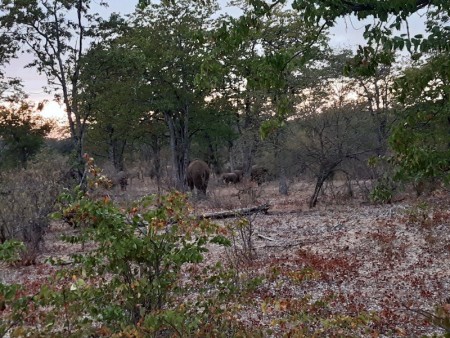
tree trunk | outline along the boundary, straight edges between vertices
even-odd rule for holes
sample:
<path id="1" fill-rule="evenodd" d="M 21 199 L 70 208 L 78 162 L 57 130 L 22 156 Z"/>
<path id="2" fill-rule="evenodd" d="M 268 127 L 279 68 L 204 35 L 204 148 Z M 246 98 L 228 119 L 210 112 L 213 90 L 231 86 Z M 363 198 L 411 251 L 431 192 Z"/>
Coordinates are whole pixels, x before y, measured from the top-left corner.
<path id="1" fill-rule="evenodd" d="M 279 185 L 279 193 L 284 196 L 287 196 L 289 192 L 289 189 L 286 177 L 284 168 L 282 167 L 280 168 Z"/>
<path id="2" fill-rule="evenodd" d="M 325 178 L 319 177 L 318 178 L 316 182 L 315 189 L 313 195 L 312 195 L 309 203 L 309 207 L 312 208 L 316 206 L 319 194 L 325 181 Z"/>
<path id="3" fill-rule="evenodd" d="M 186 171 L 189 161 L 189 148 L 188 125 L 189 111 L 186 105 L 182 112 L 172 113 L 174 112 L 165 112 L 164 115 L 169 131 L 173 170 L 173 179 L 176 189 L 180 191 L 188 191 L 186 176 Z"/>
<path id="4" fill-rule="evenodd" d="M 318 197 L 325 181 L 332 175 L 333 171 L 334 170 L 328 170 L 326 171 L 321 171 L 321 172 L 317 178 L 315 189 L 313 195 L 312 195 L 310 200 L 309 207 L 311 208 L 315 207 L 317 203 Z"/>
<path id="5" fill-rule="evenodd" d="M 154 170 L 155 175 L 157 183 L 158 196 L 161 192 L 161 178 L 162 174 L 161 169 L 161 141 L 159 137 L 155 135 L 156 136 L 152 137 L 152 141 L 151 145 L 153 154 L 153 168 L 150 170 Z"/>
<path id="6" fill-rule="evenodd" d="M 252 166 L 253 166 L 253 160 L 257 150 L 257 135 L 252 131 L 248 131 L 247 135 L 243 135 L 242 140 L 242 163 L 243 163 L 242 167 L 243 173 L 245 177 L 250 178 Z"/>
<path id="7" fill-rule="evenodd" d="M 117 172 L 125 170 L 124 165 L 124 153 L 126 145 L 126 141 L 118 140 L 114 134 L 114 127 L 107 127 L 108 135 L 108 160 L 112 163 L 114 167 Z"/>
<path id="8" fill-rule="evenodd" d="M 283 158 L 282 148 L 281 144 L 283 139 L 283 130 L 279 129 L 278 130 L 275 136 L 275 159 L 279 177 L 279 193 L 282 195 L 287 196 L 289 191 L 286 175 L 285 164 L 285 162 Z"/>

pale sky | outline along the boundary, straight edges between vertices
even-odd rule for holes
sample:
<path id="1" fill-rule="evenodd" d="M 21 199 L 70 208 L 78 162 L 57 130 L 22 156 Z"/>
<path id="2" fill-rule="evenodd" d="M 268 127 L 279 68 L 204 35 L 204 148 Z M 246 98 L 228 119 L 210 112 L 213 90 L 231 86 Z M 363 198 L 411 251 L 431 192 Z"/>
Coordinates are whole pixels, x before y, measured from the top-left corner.
<path id="1" fill-rule="evenodd" d="M 47 84 L 46 78 L 40 75 L 32 68 L 24 68 L 25 64 L 30 60 L 27 55 L 21 54 L 18 59 L 12 60 L 10 64 L 6 67 L 6 76 L 17 77 L 22 79 L 24 86 L 25 92 L 27 92 L 32 100 L 37 101 L 45 99 L 51 100 L 53 96 L 45 93 L 42 87 Z M 350 48 L 355 49 L 357 45 L 364 44 L 363 34 L 365 24 L 370 23 L 369 19 L 363 22 L 359 22 L 356 18 L 348 18 L 344 19 L 338 19 L 337 24 L 331 31 L 331 43 L 332 47 L 341 48 Z M 110 0 L 107 8 L 98 5 L 99 0 L 94 0 L 90 11 L 101 13 L 104 18 L 108 18 L 112 12 L 116 12 L 125 15 L 133 12 L 138 0 Z M 416 15 L 410 19 L 410 27 L 413 31 L 413 35 L 424 32 L 423 20 L 420 15 Z M 51 116 L 56 115 L 60 115 L 56 105 L 49 105 L 44 111 L 44 115 Z M 224 3 L 224 0 L 219 1 Z"/>

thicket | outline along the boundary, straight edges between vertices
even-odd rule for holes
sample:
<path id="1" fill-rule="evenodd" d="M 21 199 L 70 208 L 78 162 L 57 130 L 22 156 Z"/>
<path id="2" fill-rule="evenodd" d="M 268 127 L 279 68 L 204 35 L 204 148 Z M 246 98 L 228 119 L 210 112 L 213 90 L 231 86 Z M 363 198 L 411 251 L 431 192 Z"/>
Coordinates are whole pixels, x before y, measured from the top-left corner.
<path id="1" fill-rule="evenodd" d="M 4 170 L 0 172 L 0 243 L 10 240 L 18 240 L 24 243 L 26 248 L 22 253 L 22 264 L 28 264 L 33 263 L 42 243 L 44 234 L 50 222 L 49 214 L 54 211 L 57 198 L 64 188 L 71 184 L 69 172 L 68 159 L 47 149 L 44 149 L 31 160 L 27 162 L 27 168 L 11 170 Z"/>
<path id="2" fill-rule="evenodd" d="M 218 335 L 224 330 L 231 330 L 231 324 L 220 318 L 221 309 L 216 308 L 214 297 L 218 297 L 216 288 L 228 277 L 220 275 L 222 270 L 220 264 L 215 265 L 204 281 L 211 296 L 205 297 L 201 290 L 195 291 L 197 282 L 188 280 L 189 271 L 201 263 L 209 245 L 228 245 L 229 241 L 224 236 L 225 230 L 207 220 L 200 220 L 192 216 L 186 196 L 177 192 L 164 196 L 148 196 L 133 203 L 125 208 L 97 191 L 106 179 L 90 161 L 88 191 L 77 189 L 61 194 L 59 218 L 69 213 L 74 224 L 84 225 L 76 235 L 64 238 L 67 242 L 89 244 L 92 249 L 71 256 L 71 268 L 59 271 L 54 278 L 45 283 L 34 294 L 24 296 L 20 286 L 0 284 L 2 295 L 0 300 L 5 314 L 0 329 L 0 335 L 8 334 L 12 337 L 29 335 L 102 336 L 163 336 Z M 8 241 L 1 245 L 0 258 L 4 260 L 13 260 L 18 246 L 17 242 Z M 222 288 L 221 292 L 225 294 L 226 290 Z M 62 263 L 52 260 L 54 264 Z"/>

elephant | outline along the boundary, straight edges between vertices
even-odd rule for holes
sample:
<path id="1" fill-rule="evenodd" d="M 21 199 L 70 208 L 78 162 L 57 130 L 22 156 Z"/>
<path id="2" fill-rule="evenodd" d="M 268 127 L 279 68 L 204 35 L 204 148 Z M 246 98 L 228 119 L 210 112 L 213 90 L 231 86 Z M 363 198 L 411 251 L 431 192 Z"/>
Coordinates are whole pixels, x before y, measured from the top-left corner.
<path id="1" fill-rule="evenodd" d="M 238 181 L 239 183 L 242 180 L 243 176 L 243 170 L 236 169 L 238 170 L 234 170 L 233 173 L 235 173 L 237 175 Z"/>
<path id="2" fill-rule="evenodd" d="M 118 171 L 112 178 L 112 182 L 113 186 L 115 186 L 119 185 L 122 191 L 124 191 L 127 189 L 128 181 L 128 174 L 124 171 Z"/>
<path id="3" fill-rule="evenodd" d="M 259 185 L 260 185 L 266 181 L 268 177 L 268 171 L 266 168 L 258 166 L 253 166 L 251 170 L 251 180 L 255 182 Z"/>
<path id="4" fill-rule="evenodd" d="M 135 168 L 135 169 L 127 171 L 126 174 L 126 175 L 130 182 L 130 185 L 133 185 L 133 179 L 137 179 L 143 181 L 143 175 L 142 170 L 138 169 L 140 168 Z"/>
<path id="5" fill-rule="evenodd" d="M 230 172 L 232 173 L 226 173 L 222 174 L 222 178 L 223 182 L 227 184 L 230 183 L 238 183 L 240 180 L 239 176 L 234 172 Z"/>
<path id="6" fill-rule="evenodd" d="M 191 191 L 195 188 L 199 191 L 206 195 L 206 191 L 208 184 L 210 173 L 210 169 L 207 163 L 201 160 L 193 160 L 189 165 L 187 169 L 187 183 Z"/>

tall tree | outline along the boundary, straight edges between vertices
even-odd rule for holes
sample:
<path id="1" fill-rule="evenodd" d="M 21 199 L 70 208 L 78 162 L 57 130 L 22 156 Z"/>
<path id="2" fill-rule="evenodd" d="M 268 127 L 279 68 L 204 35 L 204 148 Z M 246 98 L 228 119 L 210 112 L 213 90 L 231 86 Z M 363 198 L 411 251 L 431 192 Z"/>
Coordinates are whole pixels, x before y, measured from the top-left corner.
<path id="1" fill-rule="evenodd" d="M 147 107 L 144 103 L 139 101 L 139 94 L 143 83 L 144 65 L 135 51 L 126 49 L 112 41 L 99 43 L 88 51 L 82 60 L 81 85 L 80 97 L 83 110 L 90 112 L 88 138 L 91 144 L 86 146 L 97 150 L 97 156 L 107 157 L 117 171 L 124 170 L 124 154 L 127 147 L 141 134 L 142 120 Z"/>
<path id="2" fill-rule="evenodd" d="M 31 0 L 27 1 L 11 0 L 5 0 L 0 3 L 0 24 L 2 28 L 0 41 L 11 41 L 16 48 L 34 57 L 27 67 L 34 68 L 47 77 L 49 88 L 47 89 L 55 92 L 55 98 L 63 102 L 67 115 L 71 136 L 76 154 L 80 175 L 82 170 L 83 140 L 86 129 L 86 123 L 90 112 L 80 109 L 79 95 L 80 60 L 85 50 L 87 39 L 93 38 L 94 27 L 98 21 L 98 15 L 89 14 L 91 0 Z"/>
<path id="3" fill-rule="evenodd" d="M 133 28 L 123 34 L 120 43 L 132 50 L 136 50 L 140 52 L 145 63 L 146 71 L 143 76 L 146 86 L 148 110 L 163 117 L 169 131 L 175 187 L 180 190 L 186 190 L 186 171 L 190 158 L 191 122 L 205 106 L 205 100 L 210 92 L 197 85 L 196 78 L 206 54 L 211 47 L 207 37 L 208 31 L 211 27 L 211 17 L 217 8 L 213 2 L 204 6 L 188 1 L 179 1 L 175 3 L 166 3 L 150 5 L 135 13 L 130 24 Z"/>
<path id="4" fill-rule="evenodd" d="M 248 174 L 261 143 L 261 135 L 266 136 L 277 128 L 280 122 L 292 113 L 294 104 L 303 87 L 299 74 L 309 63 L 317 53 L 323 41 L 323 25 L 310 26 L 306 28 L 296 14 L 282 7 L 275 7 L 270 17 L 256 17 L 249 6 L 242 4 L 243 13 L 241 17 L 225 16 L 219 20 L 218 28 L 214 36 L 216 40 L 214 51 L 203 64 L 203 79 L 215 88 L 235 106 L 237 131 L 240 137 L 236 144 L 240 152 L 239 161 L 243 166 L 244 171 Z"/>
<path id="5" fill-rule="evenodd" d="M 431 58 L 423 65 L 407 69 L 402 77 L 397 80 L 396 87 L 398 97 L 405 108 L 400 113 L 400 123 L 395 128 L 390 141 L 391 146 L 395 153 L 392 160 L 397 166 L 397 178 L 409 180 L 419 185 L 428 180 L 442 180 L 450 184 L 450 57 L 449 53 L 445 52 Z"/>

